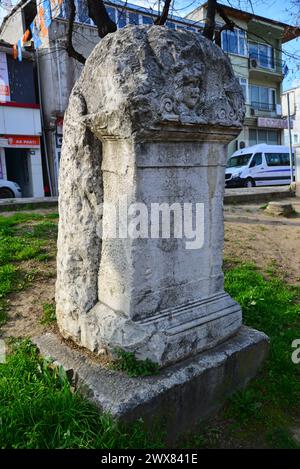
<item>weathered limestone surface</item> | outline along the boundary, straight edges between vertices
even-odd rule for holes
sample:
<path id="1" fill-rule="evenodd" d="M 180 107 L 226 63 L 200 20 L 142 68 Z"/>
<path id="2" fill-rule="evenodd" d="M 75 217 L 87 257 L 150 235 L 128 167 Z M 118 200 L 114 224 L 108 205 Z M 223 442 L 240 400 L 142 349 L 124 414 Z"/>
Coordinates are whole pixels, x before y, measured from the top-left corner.
<path id="1" fill-rule="evenodd" d="M 266 357 L 268 350 L 268 339 L 265 334 L 242 326 L 236 335 L 225 342 L 196 356 L 165 368 L 157 375 L 144 378 L 131 378 L 122 373 L 103 368 L 97 363 L 88 358 L 79 350 L 70 349 L 67 345 L 61 342 L 55 335 L 48 333 L 34 340 L 43 355 L 52 357 L 56 364 L 63 366 L 75 386 L 83 391 L 102 411 L 110 413 L 114 417 L 127 422 L 142 418 L 148 423 L 164 423 L 169 441 L 174 442 L 180 432 L 191 431 L 193 427 L 219 408 L 227 397 L 238 389 L 247 385 L 250 379 L 254 377 Z"/>
<path id="2" fill-rule="evenodd" d="M 124 27 L 105 38 L 95 48 L 73 90 L 65 120 L 60 177 L 58 259 L 58 273 L 56 295 L 58 324 L 63 335 L 96 352 L 103 347 L 111 349 L 118 347 L 135 352 L 139 358 L 148 358 L 161 364 L 171 363 L 217 344 L 237 332 L 241 324 L 242 316 L 239 305 L 224 292 L 222 271 L 224 174 L 226 163 L 226 144 L 240 132 L 245 112 L 242 92 L 229 61 L 220 48 L 196 33 L 169 30 L 158 26 L 148 27 Z M 101 201 L 117 204 L 126 195 L 128 204 L 142 202 L 148 207 L 153 203 L 204 203 L 204 246 L 200 249 L 186 249 L 185 239 L 118 238 L 109 240 L 105 235 L 112 229 L 113 217 L 109 211 L 104 212 L 102 225 Z"/>

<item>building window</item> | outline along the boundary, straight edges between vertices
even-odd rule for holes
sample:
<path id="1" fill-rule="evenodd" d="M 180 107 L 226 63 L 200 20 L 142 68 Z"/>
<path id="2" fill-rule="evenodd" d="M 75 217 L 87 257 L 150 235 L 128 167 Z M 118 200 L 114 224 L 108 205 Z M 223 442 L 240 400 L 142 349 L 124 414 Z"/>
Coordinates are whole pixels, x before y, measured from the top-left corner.
<path id="1" fill-rule="evenodd" d="M 263 143 L 263 144 L 276 145 L 281 143 L 281 137 L 280 139 L 281 132 L 276 130 L 258 129 L 249 129 L 249 144 L 250 146 Z"/>
<path id="2" fill-rule="evenodd" d="M 140 24 L 139 23 L 139 15 L 136 13 L 130 12 L 128 13 L 129 17 L 129 24 L 136 25 Z"/>
<path id="3" fill-rule="evenodd" d="M 246 36 L 245 32 L 238 29 L 233 31 L 226 30 L 222 32 L 222 48 L 225 52 L 245 56 L 247 56 Z"/>
<path id="4" fill-rule="evenodd" d="M 294 144 L 298 144 L 299 142 L 299 137 L 298 133 L 294 133 L 293 136 L 293 140 Z"/>
<path id="5" fill-rule="evenodd" d="M 152 25 L 153 23 L 153 18 L 149 16 L 142 16 L 142 23 L 146 25 Z"/>
<path id="6" fill-rule="evenodd" d="M 113 22 L 116 22 L 115 11 L 115 9 L 111 7 L 106 7 L 107 12 L 110 18 Z"/>
<path id="7" fill-rule="evenodd" d="M 242 88 L 246 104 L 247 103 L 249 102 L 248 91 L 248 80 L 245 78 L 239 77 L 239 82 Z"/>
<path id="8" fill-rule="evenodd" d="M 250 42 L 249 45 L 249 55 L 250 59 L 254 59 L 256 60 L 259 67 L 266 68 L 274 69 L 274 51 L 273 47 L 270 46 L 265 44 L 254 43 Z"/>
<path id="9" fill-rule="evenodd" d="M 168 21 L 167 20 L 166 25 L 169 29 L 171 29 L 175 30 L 175 24 L 172 22 Z"/>
<path id="10" fill-rule="evenodd" d="M 254 85 L 250 85 L 250 94 L 251 106 L 258 110 L 267 111 L 274 111 L 276 104 L 276 89 L 270 88 Z"/>
<path id="11" fill-rule="evenodd" d="M 117 14 L 117 24 L 118 28 L 122 28 L 126 26 L 127 22 L 126 13 L 126 11 L 121 10 L 119 11 L 118 9 Z"/>
<path id="12" fill-rule="evenodd" d="M 77 9 L 76 7 L 77 13 L 77 18 L 80 23 L 90 23 L 90 19 L 89 17 L 87 3 L 82 0 L 77 0 Z"/>

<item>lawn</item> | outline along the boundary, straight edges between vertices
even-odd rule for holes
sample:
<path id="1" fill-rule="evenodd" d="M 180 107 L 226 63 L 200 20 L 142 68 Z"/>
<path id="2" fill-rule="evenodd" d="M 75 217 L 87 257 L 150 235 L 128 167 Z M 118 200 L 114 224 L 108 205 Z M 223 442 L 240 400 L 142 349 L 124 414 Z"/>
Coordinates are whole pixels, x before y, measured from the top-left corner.
<path id="1" fill-rule="evenodd" d="M 226 404 L 224 409 L 218 415 L 178 441 L 178 447 L 210 448 L 228 447 L 297 448 L 297 443 L 293 436 L 294 429 L 300 428 L 300 366 L 291 361 L 293 339 L 300 339 L 300 288 L 287 284 L 278 276 L 274 264 L 263 271 L 258 270 L 255 265 L 236 262 L 225 264 L 225 289 L 242 305 L 245 324 L 263 331 L 270 337 L 270 355 L 259 375 L 246 389 L 235 394 Z M 63 371 L 54 367 L 38 356 L 36 348 L 27 340 L 15 340 L 10 341 L 10 352 L 6 364 L 0 364 L 0 448 L 157 448 L 165 446 L 162 432 L 146 432 L 141 421 L 129 427 L 120 426 L 107 415 L 100 415 L 97 409 L 71 388 Z M 12 216 L 0 216 L 0 318 L 3 325 L 9 314 L 9 299 L 12 292 L 17 290 L 23 293 L 27 287 L 39 281 L 39 266 L 45 266 L 53 254 L 52 250 L 57 230 L 57 214 L 18 213 Z M 49 327 L 55 319 L 53 304 L 45 303 L 44 308 L 44 328 Z M 30 259 L 32 267 L 31 271 L 25 270 Z"/>

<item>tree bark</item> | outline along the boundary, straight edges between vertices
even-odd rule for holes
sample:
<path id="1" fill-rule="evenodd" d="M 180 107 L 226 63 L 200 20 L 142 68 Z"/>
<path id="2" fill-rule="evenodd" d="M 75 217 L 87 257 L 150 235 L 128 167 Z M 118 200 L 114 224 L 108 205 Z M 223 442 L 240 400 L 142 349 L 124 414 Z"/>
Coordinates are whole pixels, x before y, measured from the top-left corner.
<path id="1" fill-rule="evenodd" d="M 73 45 L 72 39 L 73 33 L 74 24 L 76 13 L 76 9 L 75 5 L 74 0 L 70 0 L 70 15 L 68 24 L 67 35 L 67 41 L 66 50 L 69 56 L 75 59 L 80 62 L 80 63 L 85 64 L 86 60 L 84 56 L 77 51 L 75 49 Z"/>
<path id="2" fill-rule="evenodd" d="M 203 33 L 203 36 L 211 40 L 213 40 L 215 31 L 215 18 L 217 7 L 217 0 L 208 0 L 207 5 L 207 15 L 205 21 L 205 25 Z"/>
<path id="3" fill-rule="evenodd" d="M 167 20 L 171 3 L 172 0 L 165 0 L 164 6 L 161 14 L 156 20 L 154 24 L 157 25 L 164 25 Z"/>
<path id="4" fill-rule="evenodd" d="M 88 11 L 89 17 L 93 20 L 97 27 L 99 37 L 102 38 L 106 36 L 107 34 L 115 32 L 117 30 L 117 26 L 110 18 L 108 14 L 105 6 L 103 0 L 87 0 Z"/>

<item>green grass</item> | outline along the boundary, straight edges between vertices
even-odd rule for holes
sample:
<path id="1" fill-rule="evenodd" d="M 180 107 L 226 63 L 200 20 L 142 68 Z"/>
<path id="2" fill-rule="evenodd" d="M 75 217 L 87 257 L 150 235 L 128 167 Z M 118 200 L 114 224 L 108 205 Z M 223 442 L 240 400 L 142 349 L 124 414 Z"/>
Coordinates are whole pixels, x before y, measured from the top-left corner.
<path id="1" fill-rule="evenodd" d="M 53 303 L 44 303 L 43 306 L 43 316 L 41 320 L 41 323 L 44 325 L 50 325 L 56 321 L 56 315 L 55 304 Z"/>
<path id="2" fill-rule="evenodd" d="M 236 393 L 228 401 L 224 411 L 218 415 L 217 422 L 202 429 L 198 435 L 193 435 L 187 443 L 188 446 L 195 444 L 195 438 L 203 447 L 218 447 L 220 442 L 213 441 L 210 437 L 211 430 L 215 430 L 216 434 L 222 428 L 222 439 L 233 441 L 233 446 L 261 445 L 262 447 L 285 448 L 297 448 L 297 444 L 292 438 L 290 430 L 294 423 L 294 418 L 298 416 L 298 425 L 300 425 L 299 413 L 300 391 L 300 365 L 292 363 L 291 356 L 293 351 L 292 344 L 293 340 L 300 338 L 300 288 L 289 286 L 276 277 L 266 278 L 251 264 L 241 264 L 231 268 L 225 272 L 225 290 L 242 305 L 244 323 L 266 333 L 270 339 L 270 351 L 269 356 L 257 378 L 244 390 Z"/>
<path id="3" fill-rule="evenodd" d="M 7 448 L 142 448 L 162 448 L 162 433 L 157 431 L 150 434 L 145 432 L 142 420 L 128 427 L 119 424 L 108 415 L 100 414 L 98 410 L 78 393 L 72 391 L 64 371 L 60 368 L 50 367 L 48 362 L 39 357 L 36 348 L 28 341 L 22 341 L 17 345 L 12 353 L 8 356 L 7 363 L 0 365 L 0 448 Z"/>
<path id="4" fill-rule="evenodd" d="M 53 208 L 57 208 L 57 202 L 47 202 L 43 203 L 38 203 L 18 204 L 9 204 L 9 203 L 5 206 L 0 206 L 0 213 L 15 211 L 21 213 L 25 211 L 30 211 L 34 210 L 38 211 L 39 210 Z"/>
<path id="5" fill-rule="evenodd" d="M 284 448 L 299 448 L 292 437 L 291 428 L 300 425 L 300 365 L 294 365 L 291 359 L 293 341 L 300 338 L 300 288 L 288 286 L 280 279 L 275 261 L 266 266 L 265 276 L 251 264 L 241 264 L 239 258 L 225 262 L 225 290 L 242 305 L 244 323 L 266 333 L 270 338 L 270 354 L 261 371 L 245 390 L 235 393 L 215 420 L 204 425 L 185 440 L 181 440 L 179 447 L 221 447 L 227 440 L 233 448 L 242 446 Z M 121 427 L 108 416 L 102 415 L 81 396 L 73 392 L 62 371 L 54 370 L 38 356 L 35 348 L 28 342 L 22 342 L 8 358 L 8 363 L 0 367 L 0 447 L 31 448 L 94 448 L 159 447 L 163 439 L 161 434 L 155 437 L 145 432 L 141 421 L 129 428 Z M 18 213 L 8 217 L 0 216 L 0 326 L 6 319 L 8 294 L 25 288 L 36 276 L 35 270 L 22 271 L 22 261 L 32 259 L 41 262 L 48 257 L 47 245 L 55 240 L 57 228 L 54 222 L 58 214 L 41 215 L 37 214 Z M 139 361 L 131 354 L 120 350 L 113 367 L 132 376 L 147 376 L 158 372 L 158 367 L 149 361 Z M 46 302 L 43 306 L 45 324 L 51 324 L 55 319 L 54 305 Z"/>
<path id="6" fill-rule="evenodd" d="M 144 360 L 137 360 L 134 354 L 130 352 L 127 352 L 121 349 L 115 350 L 116 358 L 112 363 L 111 366 L 112 369 L 125 372 L 128 376 L 132 377 L 145 376 L 150 376 L 159 373 L 159 368 L 158 364 L 154 363 L 148 359 Z"/>
<path id="7" fill-rule="evenodd" d="M 8 308 L 7 297 L 10 293 L 19 291 L 29 285 L 36 276 L 34 270 L 22 270 L 21 263 L 24 261 L 35 260 L 39 262 L 45 262 L 51 257 L 47 251 L 49 240 L 55 240 L 57 233 L 57 224 L 50 221 L 56 219 L 58 214 L 52 213 L 47 215 L 43 215 L 36 213 L 17 213 L 10 216 L 0 216 L 0 326 L 6 321 Z"/>

